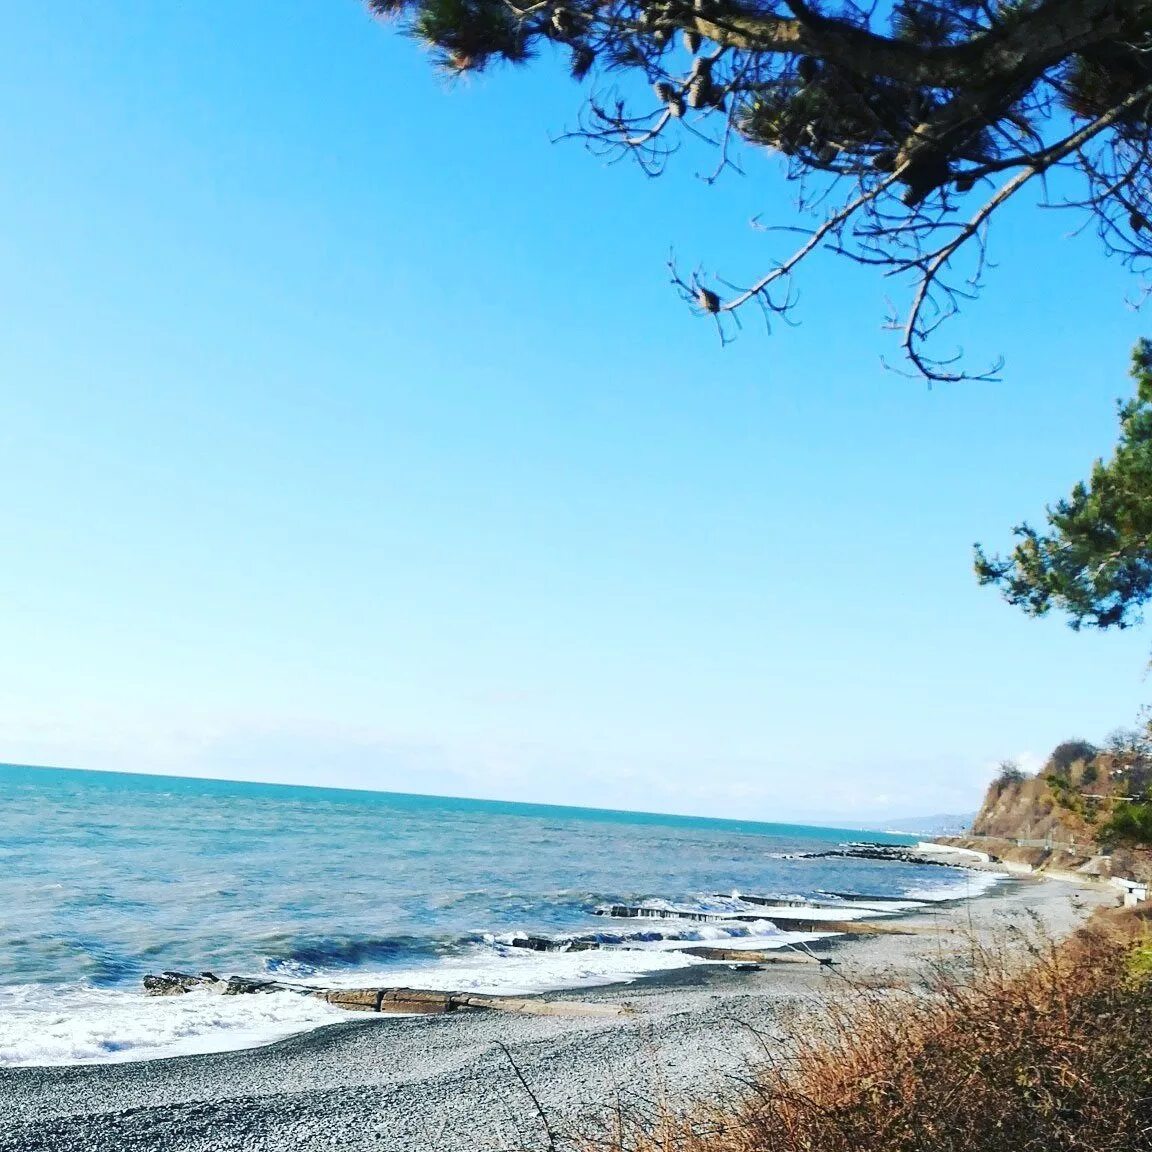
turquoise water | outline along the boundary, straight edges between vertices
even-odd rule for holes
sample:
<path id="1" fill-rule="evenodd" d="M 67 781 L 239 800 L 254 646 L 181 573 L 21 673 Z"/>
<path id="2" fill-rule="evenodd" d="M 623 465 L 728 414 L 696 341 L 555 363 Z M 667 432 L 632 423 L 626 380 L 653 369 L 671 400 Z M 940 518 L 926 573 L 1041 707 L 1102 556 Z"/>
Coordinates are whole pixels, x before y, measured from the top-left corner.
<path id="1" fill-rule="evenodd" d="M 722 912 L 733 904 L 716 893 L 812 895 L 826 889 L 936 899 L 965 893 L 971 874 L 938 868 L 856 860 L 791 858 L 861 834 L 822 828 L 369 792 L 0 766 L 0 1063 L 41 1063 L 124 1058 L 249 1043 L 328 1022 L 335 1010 L 293 996 L 249 998 L 187 997 L 161 1002 L 139 996 L 141 975 L 168 968 L 346 983 L 387 982 L 511 992 L 604 983 L 698 962 L 676 948 L 689 940 L 778 936 L 771 925 L 614 920 L 595 911 L 614 904 Z M 563 952 L 564 937 L 593 933 L 615 947 L 597 951 Z M 557 949 L 537 953 L 513 945 L 523 933 L 550 937 Z M 259 1007 L 235 1007 L 237 999 L 263 1001 Z M 868 840 L 908 841 L 869 833 Z"/>

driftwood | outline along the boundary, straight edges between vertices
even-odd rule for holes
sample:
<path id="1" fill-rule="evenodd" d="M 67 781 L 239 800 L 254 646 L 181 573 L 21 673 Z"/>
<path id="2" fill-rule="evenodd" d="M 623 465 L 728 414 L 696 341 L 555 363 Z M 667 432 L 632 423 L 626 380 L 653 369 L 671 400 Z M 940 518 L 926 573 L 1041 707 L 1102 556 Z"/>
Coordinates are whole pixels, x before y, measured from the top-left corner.
<path id="1" fill-rule="evenodd" d="M 182 995 L 194 988 L 202 987 L 221 995 L 235 995 L 286 992 L 315 997 L 346 1010 L 411 1015 L 425 1015 L 484 1009 L 550 1016 L 592 1016 L 613 1017 L 625 1014 L 630 1010 L 622 1006 L 524 997 L 479 995 L 470 993 L 402 988 L 327 988 L 276 981 L 237 977 L 222 979 L 209 972 L 197 976 L 176 972 L 144 976 L 144 987 L 149 994 L 160 996 Z"/>

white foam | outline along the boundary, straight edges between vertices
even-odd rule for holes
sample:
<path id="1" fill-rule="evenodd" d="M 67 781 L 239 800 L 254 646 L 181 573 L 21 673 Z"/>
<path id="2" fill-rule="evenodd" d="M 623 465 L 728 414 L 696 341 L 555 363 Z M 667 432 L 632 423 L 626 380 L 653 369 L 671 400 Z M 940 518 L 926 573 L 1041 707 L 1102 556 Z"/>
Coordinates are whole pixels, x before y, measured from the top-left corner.
<path id="1" fill-rule="evenodd" d="M 794 919 L 840 921 L 882 917 L 887 911 L 877 906 L 855 904 L 831 907 L 808 905 L 799 907 L 790 905 L 749 905 L 750 909 L 767 918 Z"/>
<path id="2" fill-rule="evenodd" d="M 855 909 L 867 910 L 882 914 L 893 914 L 898 912 L 913 911 L 924 907 L 927 902 L 923 899 L 889 900 L 870 902 L 866 900 L 845 900 L 835 901 L 831 899 L 821 900 L 821 906 L 838 910 L 842 909 L 848 911 Z"/>
<path id="3" fill-rule="evenodd" d="M 829 908 L 822 908 L 815 904 L 805 904 L 798 908 L 796 904 L 773 904 L 747 903 L 742 900 L 728 900 L 722 908 L 716 907 L 707 911 L 707 915 L 716 919 L 704 923 L 725 924 L 723 917 L 746 916 L 753 915 L 768 923 L 775 917 L 785 920 L 860 920 L 875 916 L 884 916 L 887 910 L 876 905 L 853 904 Z M 703 910 L 659 901 L 652 901 L 637 905 L 638 908 L 658 910 L 670 917 L 681 915 L 690 922 L 693 913 Z M 753 926 L 755 921 L 732 919 L 729 923 Z M 645 917 L 614 917 L 620 919 L 637 920 Z"/>
<path id="4" fill-rule="evenodd" d="M 935 884 L 927 883 L 908 889 L 905 894 L 908 898 L 930 903 L 951 900 L 971 898 L 985 894 L 998 884 L 1006 877 L 1006 873 L 969 869 L 955 869 L 950 872 L 950 878 Z"/>
<path id="5" fill-rule="evenodd" d="M 784 932 L 778 931 L 770 935 L 759 936 L 755 935 L 719 938 L 725 950 L 757 952 L 788 949 L 795 945 L 833 938 L 841 934 L 834 932 Z M 673 949 L 693 946 L 691 942 L 683 941 L 654 941 L 642 947 L 656 950 Z M 707 940 L 701 940 L 700 944 L 707 946 Z M 721 965 L 724 961 L 715 961 Z"/>
<path id="6" fill-rule="evenodd" d="M 794 915 L 801 916 L 806 914 L 805 909 L 823 908 L 849 912 L 855 909 L 886 915 L 913 910 L 925 906 L 923 900 L 882 899 L 870 900 L 866 897 L 834 896 L 828 892 L 814 896 L 807 896 L 799 894 L 790 894 L 775 896 L 764 896 L 763 899 L 776 899 L 787 904 Z M 730 902 L 732 906 L 754 911 L 765 906 L 752 898 L 758 894 L 742 895 L 734 890 L 730 897 L 720 898 Z M 841 919 L 852 918 L 845 916 L 837 916 Z"/>
<path id="7" fill-rule="evenodd" d="M 679 905 L 657 900 L 647 901 L 634 907 L 642 910 L 660 913 L 654 920 L 683 916 L 686 921 L 691 921 L 693 916 L 702 913 L 715 918 L 711 923 L 723 923 L 725 917 L 732 917 L 732 924 L 751 923 L 733 917 L 754 915 L 768 921 L 773 918 L 840 921 L 884 916 L 888 910 L 877 905 L 868 906 L 860 904 L 831 907 L 811 905 L 798 906 L 789 904 L 769 905 L 748 902 L 736 897 L 727 898 L 719 897 L 707 902 L 701 901 L 698 906 Z M 642 915 L 612 918 L 634 922 L 647 919 Z M 611 907 L 606 905 L 599 912 L 609 917 Z"/>
<path id="8" fill-rule="evenodd" d="M 606 948 L 642 948 L 654 943 L 677 945 L 703 941 L 724 940 L 751 935 L 769 935 L 778 933 L 779 929 L 770 920 L 691 920 L 661 919 L 650 922 L 642 918 L 628 917 L 625 922 L 631 926 L 619 930 L 603 929 L 573 936 L 559 935 L 550 938 L 555 951 L 580 951 L 582 943 L 591 943 Z M 498 937 L 488 936 L 485 941 L 491 946 L 512 948 L 521 946 L 517 942 L 529 939 L 526 933 L 510 933 Z M 645 925 L 640 928 L 632 927 L 638 920 Z"/>
<path id="9" fill-rule="evenodd" d="M 288 992 L 223 997 L 201 988 L 173 997 L 154 997 L 132 991 L 101 989 L 86 985 L 60 986 L 22 985 L 0 988 L 0 1066 L 48 1066 L 132 1061 L 256 1047 L 347 1018 L 353 1015 L 311 997 Z M 309 972 L 308 981 L 334 987 L 404 987 L 498 995 L 523 995 L 632 982 L 657 973 L 722 962 L 689 955 L 682 948 L 715 941 L 735 950 L 761 951 L 818 939 L 827 934 L 779 932 L 768 922 L 727 926 L 698 923 L 679 934 L 578 951 L 538 951 L 495 941 L 474 947 L 467 954 L 411 967 Z"/>
<path id="10" fill-rule="evenodd" d="M 409 986 L 432 990 L 518 995 L 629 982 L 659 972 L 710 962 L 675 950 L 685 946 L 686 940 L 631 944 L 627 947 L 605 947 L 572 952 L 542 951 L 498 945 L 476 949 L 466 956 L 443 959 L 433 966 L 324 975 L 324 983 L 342 987 L 373 986 Z"/>
<path id="11" fill-rule="evenodd" d="M 238 1049 L 259 1046 L 342 1019 L 349 1014 L 310 997 L 287 993 L 224 997 L 202 989 L 171 997 L 154 997 L 139 993 L 82 986 L 19 985 L 0 988 L 0 1066 L 46 1066 L 127 1061 Z"/>

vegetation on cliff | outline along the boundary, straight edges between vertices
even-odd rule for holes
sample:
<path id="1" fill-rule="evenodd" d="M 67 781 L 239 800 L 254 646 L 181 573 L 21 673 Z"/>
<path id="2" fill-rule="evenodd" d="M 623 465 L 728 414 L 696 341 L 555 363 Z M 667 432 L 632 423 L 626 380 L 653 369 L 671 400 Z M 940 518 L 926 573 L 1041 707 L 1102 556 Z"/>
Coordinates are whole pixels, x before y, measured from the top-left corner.
<path id="1" fill-rule="evenodd" d="M 1098 914 L 1087 928 L 1060 946 L 1029 944 L 1030 964 L 1023 969 L 1003 954 L 973 952 L 974 977 L 962 980 L 942 975 L 930 994 L 864 993 L 828 1010 L 820 1024 L 800 1031 L 797 1050 L 783 1058 L 769 1042 L 739 1097 L 681 1115 L 662 1108 L 646 1119 L 618 1115 L 604 1139 L 586 1146 L 633 1152 L 1002 1152 L 1006 1149 L 1065 1149 L 1083 1152 L 1138 1152 L 1152 1148 L 1152 943 L 1146 924 L 1135 910 Z"/>
<path id="2" fill-rule="evenodd" d="M 1152 845 L 1152 723 L 1139 728 L 1117 730 L 1100 748 L 1083 739 L 1064 741 L 1053 750 L 1040 772 L 1031 777 L 1012 762 L 1005 762 L 990 787 L 972 828 L 974 835 L 1024 841 L 1049 840 L 1063 844 L 1104 847 Z"/>

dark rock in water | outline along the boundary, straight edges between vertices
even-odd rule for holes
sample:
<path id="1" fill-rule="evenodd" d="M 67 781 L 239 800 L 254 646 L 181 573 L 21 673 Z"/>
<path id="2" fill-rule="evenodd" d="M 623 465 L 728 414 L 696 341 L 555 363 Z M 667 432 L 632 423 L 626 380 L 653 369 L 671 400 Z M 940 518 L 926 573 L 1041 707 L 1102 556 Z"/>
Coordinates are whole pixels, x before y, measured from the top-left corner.
<path id="1" fill-rule="evenodd" d="M 818 901 L 799 897 L 787 896 L 756 895 L 741 893 L 737 899 L 744 903 L 755 905 L 783 907 L 810 907 L 818 905 Z M 724 893 L 715 893 L 714 896 L 719 899 L 730 899 L 729 895 Z"/>
<path id="2" fill-rule="evenodd" d="M 684 909 L 653 908 L 645 906 L 612 905 L 614 906 L 595 909 L 595 914 L 612 918 L 635 919 L 667 919 L 714 923 L 738 923 L 763 921 L 764 917 L 757 913 L 704 912 Z"/>
<path id="3" fill-rule="evenodd" d="M 878 861 L 890 861 L 920 865 L 931 865 L 951 868 L 962 866 L 956 863 L 934 859 L 910 849 L 883 845 L 848 845 L 835 849 L 807 854 L 807 858 L 839 858 L 862 859 Z"/>
<path id="4" fill-rule="evenodd" d="M 299 986 L 289 986 L 280 982 L 233 976 L 226 981 L 204 981 L 212 990 L 218 990 L 224 995 L 235 995 L 288 990 L 301 991 Z M 224 984 L 224 988 L 219 988 L 219 984 Z"/>
<path id="5" fill-rule="evenodd" d="M 852 902 L 903 902 L 910 901 L 909 897 L 905 895 L 877 895 L 873 894 L 825 891 L 823 895 L 841 900 Z"/>
<path id="6" fill-rule="evenodd" d="M 549 951 L 554 950 L 556 946 L 554 942 L 545 937 L 535 936 L 528 936 L 524 937 L 514 937 L 511 941 L 511 945 L 514 947 L 537 951 Z"/>
<path id="7" fill-rule="evenodd" d="M 153 995 L 180 995 L 205 982 L 204 977 L 170 971 L 157 975 L 147 975 L 142 979 L 146 991 Z M 213 981 L 217 978 L 206 973 Z"/>
<path id="8" fill-rule="evenodd" d="M 548 937 L 538 936 L 513 937 L 511 945 L 515 947 L 544 952 L 552 951 L 563 952 L 573 952 L 597 949 L 601 947 L 601 942 L 593 938 L 576 937 L 557 940 Z"/>
<path id="9" fill-rule="evenodd" d="M 607 908 L 596 908 L 594 914 L 616 918 L 636 918 L 688 920 L 705 922 L 723 919 L 739 919 L 739 917 L 687 910 L 648 907 L 644 906 L 613 905 Z"/>
<path id="10" fill-rule="evenodd" d="M 565 942 L 564 951 L 571 952 L 599 949 L 602 946 L 600 941 L 594 939 L 578 938 L 574 938 Z"/>
<path id="11" fill-rule="evenodd" d="M 306 986 L 285 984 L 281 982 L 234 976 L 224 980 L 209 972 L 205 972 L 198 976 L 170 971 L 157 975 L 146 975 L 143 979 L 144 989 L 152 995 L 177 995 L 185 993 L 196 987 L 202 987 L 221 995 L 236 995 L 280 991 L 307 992 L 313 990 Z"/>

